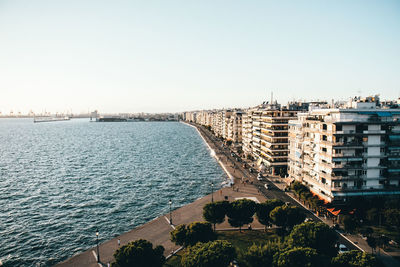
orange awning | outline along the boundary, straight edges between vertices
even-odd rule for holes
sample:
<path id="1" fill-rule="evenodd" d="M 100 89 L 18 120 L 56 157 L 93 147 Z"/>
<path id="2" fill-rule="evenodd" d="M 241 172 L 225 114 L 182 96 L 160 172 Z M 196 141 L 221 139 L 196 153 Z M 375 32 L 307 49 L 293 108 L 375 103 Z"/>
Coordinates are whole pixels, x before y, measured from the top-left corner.
<path id="1" fill-rule="evenodd" d="M 336 216 L 341 212 L 340 208 L 339 210 L 332 212 L 331 213 Z"/>

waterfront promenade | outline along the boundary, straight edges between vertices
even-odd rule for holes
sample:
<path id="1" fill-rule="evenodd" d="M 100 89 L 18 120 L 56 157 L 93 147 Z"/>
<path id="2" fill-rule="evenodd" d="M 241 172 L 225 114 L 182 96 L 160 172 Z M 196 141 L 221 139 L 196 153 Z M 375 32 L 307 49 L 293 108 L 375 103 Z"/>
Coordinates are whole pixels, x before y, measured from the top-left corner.
<path id="1" fill-rule="evenodd" d="M 248 184 L 239 183 L 244 174 L 234 167 L 221 148 L 216 143 L 203 133 L 203 137 L 210 147 L 215 151 L 217 160 L 222 164 L 224 169 L 228 172 L 228 176 L 236 179 L 235 190 L 230 187 L 224 188 L 177 209 L 172 212 L 172 226 L 169 222 L 169 214 L 163 215 L 143 225 L 137 227 L 132 230 L 105 242 L 101 243 L 99 247 L 101 264 L 97 264 L 97 248 L 93 247 L 62 262 L 56 265 L 58 267 L 107 266 L 108 263 L 113 261 L 113 255 L 118 246 L 118 240 L 120 238 L 121 246 L 129 242 L 142 238 L 151 241 L 154 246 L 161 245 L 165 248 L 165 257 L 180 247 L 174 244 L 169 240 L 170 236 L 170 231 L 172 231 L 174 226 L 181 224 L 187 224 L 196 221 L 205 221 L 202 217 L 202 210 L 204 205 L 210 202 L 212 197 L 216 201 L 227 199 L 230 201 L 243 197 L 249 197 L 257 199 L 257 201 L 262 202 L 266 199 L 257 188 Z M 217 226 L 217 230 L 231 228 L 227 221 Z M 255 220 L 251 225 L 253 229 L 262 228 L 264 227 Z"/>

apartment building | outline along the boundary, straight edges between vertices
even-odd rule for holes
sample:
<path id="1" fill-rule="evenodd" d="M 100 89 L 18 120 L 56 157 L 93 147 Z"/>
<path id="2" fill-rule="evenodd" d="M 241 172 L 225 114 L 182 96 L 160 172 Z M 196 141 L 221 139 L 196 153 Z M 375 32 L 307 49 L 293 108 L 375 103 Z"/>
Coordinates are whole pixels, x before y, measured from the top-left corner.
<path id="1" fill-rule="evenodd" d="M 244 111 L 242 115 L 242 149 L 245 156 L 249 155 L 253 156 L 252 141 L 252 114 L 251 109 Z"/>
<path id="2" fill-rule="evenodd" d="M 232 112 L 228 120 L 227 121 L 227 135 L 226 139 L 228 140 L 232 140 L 235 145 L 241 144 L 242 142 L 242 118 L 243 112 L 238 110 Z"/>
<path id="3" fill-rule="evenodd" d="M 363 99 L 354 99 L 346 108 L 336 109 L 316 109 L 306 113 L 298 113 L 298 119 L 289 121 L 289 155 L 288 172 L 290 177 L 308 186 L 312 192 L 330 202 L 345 202 L 348 198 L 360 196 L 395 195 L 400 193 L 399 181 L 400 177 L 400 109 L 382 109 L 374 97 Z"/>
<path id="4" fill-rule="evenodd" d="M 245 154 L 251 155 L 257 160 L 261 168 L 265 168 L 273 174 L 282 175 L 286 174 L 288 154 L 288 121 L 296 118 L 297 110 L 291 110 L 276 103 L 272 104 L 264 103 L 263 104 L 248 110 L 244 116 L 242 129 L 243 133 L 243 150 Z"/>

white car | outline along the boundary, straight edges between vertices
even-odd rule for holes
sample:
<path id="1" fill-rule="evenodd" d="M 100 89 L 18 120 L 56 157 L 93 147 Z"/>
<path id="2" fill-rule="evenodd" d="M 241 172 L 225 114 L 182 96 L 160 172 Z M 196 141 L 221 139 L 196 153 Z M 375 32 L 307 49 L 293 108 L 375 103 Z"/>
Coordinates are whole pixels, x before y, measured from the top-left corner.
<path id="1" fill-rule="evenodd" d="M 267 189 L 269 189 L 268 184 L 266 184 L 264 185 L 265 189 L 269 190 Z"/>
<path id="2" fill-rule="evenodd" d="M 338 253 L 341 254 L 349 251 L 349 249 L 343 244 L 339 244 L 339 248 Z"/>

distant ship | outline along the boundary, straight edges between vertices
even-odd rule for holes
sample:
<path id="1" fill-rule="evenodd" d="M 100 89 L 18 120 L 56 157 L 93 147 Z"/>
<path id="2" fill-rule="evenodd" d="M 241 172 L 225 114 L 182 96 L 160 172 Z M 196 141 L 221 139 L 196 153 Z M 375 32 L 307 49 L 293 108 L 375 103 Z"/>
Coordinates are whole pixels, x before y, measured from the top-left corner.
<path id="1" fill-rule="evenodd" d="M 49 122 L 62 121 L 66 121 L 71 119 L 67 116 L 62 116 L 64 117 L 58 116 L 40 116 L 38 117 L 34 117 L 33 121 L 34 123 L 45 122 Z"/>

